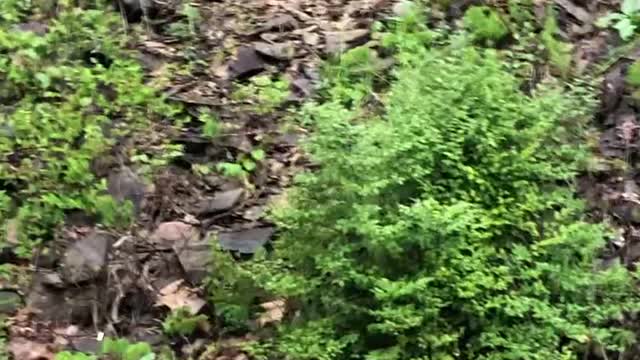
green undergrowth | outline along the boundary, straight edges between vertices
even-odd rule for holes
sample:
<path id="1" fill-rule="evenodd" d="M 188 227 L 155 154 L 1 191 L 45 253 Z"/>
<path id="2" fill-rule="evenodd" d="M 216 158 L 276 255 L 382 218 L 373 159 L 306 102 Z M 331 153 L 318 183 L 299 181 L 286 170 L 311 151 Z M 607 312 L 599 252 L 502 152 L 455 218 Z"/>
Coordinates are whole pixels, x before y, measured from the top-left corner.
<path id="1" fill-rule="evenodd" d="M 590 157 L 584 138 L 594 100 L 589 89 L 551 81 L 537 87 L 529 97 L 519 90 L 520 83 L 494 50 L 477 48 L 464 41 L 469 37 L 446 38 L 426 29 L 415 13 L 408 18 L 391 25 L 383 37 L 397 59 L 388 88 L 377 95 L 381 109 L 372 112 L 370 94 L 374 90 L 370 72 L 356 73 L 341 67 L 340 77 L 327 80 L 324 100 L 303 108 L 304 121 L 313 133 L 305 148 L 321 169 L 301 174 L 288 194 L 286 204 L 273 209 L 273 218 L 281 232 L 272 255 L 255 259 L 234 276 L 254 283 L 242 287 L 256 293 L 256 285 L 276 297 L 288 298 L 291 313 L 273 335 L 250 346 L 258 359 L 334 360 L 341 359 L 391 360 L 410 359 L 575 359 L 596 348 L 599 356 L 621 356 L 634 340 L 634 334 L 626 329 L 624 315 L 637 310 L 638 296 L 633 284 L 635 275 L 619 266 L 599 270 L 597 255 L 611 234 L 605 225 L 586 222 L 583 202 L 574 196 L 573 179 Z M 344 55 L 368 60 L 361 47 Z M 230 287 L 243 300 L 241 287 Z"/>
<path id="2" fill-rule="evenodd" d="M 118 144 L 120 162 L 128 163 L 132 159 L 148 172 L 180 153 L 180 149 L 169 145 L 167 139 L 173 125 L 167 119 L 175 118 L 181 109 L 167 103 L 156 91 L 145 85 L 143 70 L 124 50 L 126 46 L 122 22 L 118 14 L 106 11 L 106 5 L 95 8 L 78 8 L 61 2 L 53 14 L 43 14 L 29 1 L 15 1 L 2 4 L 4 12 L 0 18 L 0 164 L 0 239 L 5 239 L 10 226 L 18 229 L 15 233 L 19 237 L 9 240 L 20 243 L 20 255 L 28 255 L 34 244 L 51 238 L 56 226 L 61 223 L 69 210 L 81 210 L 96 216 L 107 226 L 126 226 L 130 218 L 125 206 L 117 205 L 105 191 L 105 180 L 97 177 L 93 165 L 96 159 L 105 159 L 112 148 Z M 46 28 L 46 33 L 31 32 L 34 22 L 38 28 Z M 111 161 L 108 166 L 119 166 L 118 162 Z"/>

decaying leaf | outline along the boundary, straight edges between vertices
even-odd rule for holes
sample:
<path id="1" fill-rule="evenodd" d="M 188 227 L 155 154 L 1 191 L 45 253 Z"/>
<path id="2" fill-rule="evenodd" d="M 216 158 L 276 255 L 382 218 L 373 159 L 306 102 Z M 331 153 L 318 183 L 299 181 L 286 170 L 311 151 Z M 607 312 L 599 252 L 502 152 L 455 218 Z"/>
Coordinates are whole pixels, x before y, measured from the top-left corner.
<path id="1" fill-rule="evenodd" d="M 206 303 L 204 300 L 197 295 L 195 290 L 185 285 L 183 279 L 181 279 L 173 282 L 161 289 L 156 304 L 158 306 L 165 306 L 172 310 L 175 310 L 184 307 L 190 308 L 192 314 L 197 314 L 203 308 Z"/>

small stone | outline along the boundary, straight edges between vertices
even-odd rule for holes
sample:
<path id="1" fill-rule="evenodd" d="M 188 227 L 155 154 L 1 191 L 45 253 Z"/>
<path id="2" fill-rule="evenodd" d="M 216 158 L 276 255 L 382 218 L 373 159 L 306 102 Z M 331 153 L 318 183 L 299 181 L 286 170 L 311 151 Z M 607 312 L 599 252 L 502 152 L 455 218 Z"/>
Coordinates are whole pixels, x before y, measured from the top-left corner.
<path id="1" fill-rule="evenodd" d="M 17 293 L 13 291 L 7 290 L 0 290 L 0 314 L 12 314 L 16 312 L 22 305 L 22 297 Z"/>
<path id="2" fill-rule="evenodd" d="M 316 46 L 319 42 L 320 38 L 318 34 L 314 32 L 307 32 L 303 33 L 303 40 L 306 45 L 311 46 Z"/>
<path id="3" fill-rule="evenodd" d="M 121 170 L 110 174 L 107 180 L 107 190 L 116 201 L 131 201 L 137 214 L 140 211 L 141 205 L 145 195 L 146 189 L 145 183 L 128 167 L 123 167 Z"/>
<path id="4" fill-rule="evenodd" d="M 192 241 L 196 241 L 199 237 L 199 233 L 197 229 L 191 225 L 177 221 L 170 222 L 161 223 L 151 236 L 151 242 L 158 243 L 169 246 L 175 246 L 177 241 L 183 244 Z"/>
<path id="5" fill-rule="evenodd" d="M 243 215 L 244 218 L 251 221 L 254 221 L 258 220 L 263 217 L 265 212 L 266 208 L 265 206 L 253 206 L 246 210 Z"/>
<path id="6" fill-rule="evenodd" d="M 66 282 L 74 284 L 80 282 L 91 280 L 99 276 L 103 270 L 106 263 L 107 255 L 109 249 L 115 240 L 115 237 L 108 233 L 102 232 L 95 232 L 71 245 L 67 250 L 63 258 L 63 263 L 62 276 Z"/>
<path id="7" fill-rule="evenodd" d="M 230 78 L 246 78 L 256 74 L 263 70 L 265 67 L 265 62 L 258 54 L 254 48 L 246 46 L 239 48 L 238 50 L 236 58 L 229 66 L 229 70 L 231 71 Z"/>
<path id="8" fill-rule="evenodd" d="M 393 15 L 397 17 L 404 17 L 410 14 L 410 12 L 415 8 L 415 4 L 412 1 L 404 0 L 394 4 L 392 11 Z"/>
<path id="9" fill-rule="evenodd" d="M 185 246 L 174 246 L 174 250 L 177 255 L 181 265 L 185 273 L 187 279 L 192 285 L 196 286 L 200 285 L 207 275 L 210 269 L 211 253 L 212 255 L 211 243 L 207 240 L 203 240 L 198 242 L 189 244 Z"/>
<path id="10" fill-rule="evenodd" d="M 361 44 L 365 42 L 369 35 L 369 30 L 363 29 L 355 29 L 355 30 L 328 32 L 325 35 L 325 51 L 329 54 L 333 54 L 333 55 L 341 53 L 353 47 Z"/>
<path id="11" fill-rule="evenodd" d="M 295 55 L 295 50 L 292 42 L 275 43 L 271 44 L 264 42 L 255 42 L 254 45 L 254 49 L 259 53 L 265 56 L 273 58 L 279 60 L 287 60 L 292 59 Z"/>
<path id="12" fill-rule="evenodd" d="M 219 243 L 224 250 L 231 251 L 236 251 L 243 254 L 253 254 L 261 247 L 265 245 L 271 238 L 275 231 L 273 227 L 265 227 L 231 232 L 220 233 L 218 236 Z"/>
<path id="13" fill-rule="evenodd" d="M 240 188 L 215 193 L 214 198 L 208 198 L 201 201 L 198 207 L 198 214 L 201 215 L 205 214 L 216 213 L 226 211 L 234 207 L 241 199 L 244 193 L 244 189 Z"/>
<path id="14" fill-rule="evenodd" d="M 273 30 L 277 31 L 281 31 L 292 30 L 298 27 L 298 23 L 295 18 L 290 15 L 286 14 L 281 14 L 272 18 L 266 22 L 252 33 L 257 34 L 264 32 Z"/>
<path id="15" fill-rule="evenodd" d="M 40 276 L 40 280 L 42 281 L 42 284 L 56 288 L 60 288 L 60 289 L 65 287 L 65 284 L 61 276 L 57 272 L 49 271 L 45 271 L 47 272 L 42 272 Z"/>
<path id="16" fill-rule="evenodd" d="M 71 337 L 71 345 L 75 351 L 77 351 L 90 354 L 94 354 L 99 352 L 101 344 L 97 340 L 95 337 Z"/>

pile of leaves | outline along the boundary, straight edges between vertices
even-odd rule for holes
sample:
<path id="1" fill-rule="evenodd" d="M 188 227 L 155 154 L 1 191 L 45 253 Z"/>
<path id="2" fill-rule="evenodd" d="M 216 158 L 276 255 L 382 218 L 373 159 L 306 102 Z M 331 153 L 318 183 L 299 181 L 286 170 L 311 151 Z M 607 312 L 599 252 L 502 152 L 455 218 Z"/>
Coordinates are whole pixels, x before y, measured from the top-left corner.
<path id="1" fill-rule="evenodd" d="M 600 270 L 597 255 L 609 234 L 605 226 L 585 222 L 583 203 L 573 195 L 572 180 L 590 156 L 586 148 L 580 145 L 592 103 L 589 93 L 579 87 L 564 91 L 553 82 L 539 86 L 529 97 L 519 91 L 519 81 L 505 69 L 494 50 L 475 48 L 457 36 L 447 41 L 423 27 L 424 22 L 414 13 L 383 35 L 383 42 L 396 51 L 397 66 L 389 90 L 373 99 L 363 90 L 356 99 L 346 86 L 363 87 L 356 74 L 343 67 L 352 82 L 334 81 L 327 102 L 305 107 L 306 120 L 315 130 L 307 149 L 321 170 L 303 174 L 289 193 L 287 206 L 276 209 L 273 215 L 282 232 L 273 257 L 254 262 L 252 273 L 256 283 L 279 297 L 289 298 L 290 321 L 279 327 L 276 339 L 266 340 L 253 352 L 266 358 L 315 359 L 573 359 L 596 348 L 599 355 L 622 354 L 633 341 L 633 334 L 625 328 L 624 315 L 636 309 L 638 297 L 631 274 L 619 265 Z M 369 73 L 361 74 L 371 93 L 376 85 Z M 371 111 L 371 100 L 380 100 L 384 111 Z"/>

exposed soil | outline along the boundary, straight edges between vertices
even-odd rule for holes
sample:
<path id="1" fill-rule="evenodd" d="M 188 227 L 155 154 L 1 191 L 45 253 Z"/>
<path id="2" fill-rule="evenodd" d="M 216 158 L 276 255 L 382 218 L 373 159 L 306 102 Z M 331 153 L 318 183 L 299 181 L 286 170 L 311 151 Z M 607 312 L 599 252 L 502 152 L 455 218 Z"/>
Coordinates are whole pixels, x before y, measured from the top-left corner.
<path id="1" fill-rule="evenodd" d="M 189 112 L 197 114 L 208 108 L 218 114 L 224 128 L 221 135 L 212 140 L 202 135 L 201 123 L 191 123 L 173 140 L 184 145 L 186 155 L 146 183 L 132 168 L 107 158 L 95 167 L 107 175 L 110 194 L 119 199 L 129 199 L 137 206 L 137 226 L 122 233 L 107 233 L 96 226 L 92 218 L 72 213 L 55 243 L 40 250 L 31 264 L 22 264 L 27 275 L 1 287 L 0 299 L 20 299 L 25 305 L 9 321 L 10 349 L 17 360 L 51 359 L 56 349 L 68 348 L 89 352 L 97 351 L 99 336 L 118 336 L 172 347 L 180 358 L 219 359 L 247 359 L 237 344 L 244 339 L 220 335 L 215 326 L 204 328 L 190 341 L 171 341 L 163 335 L 160 321 L 169 310 L 187 306 L 195 312 L 212 313 L 204 287 L 209 268 L 213 241 L 239 257 L 248 256 L 271 241 L 278 231 L 264 216 L 271 203 L 285 200 L 282 194 L 294 175 L 310 165 L 297 146 L 306 130 L 289 126 L 283 131 L 283 119 L 292 114 L 289 110 L 314 95 L 320 81 L 320 61 L 354 46 L 372 42 L 369 29 L 373 22 L 399 11 L 395 0 L 301 0 L 203 1 L 196 3 L 202 19 L 195 35 L 177 35 L 169 29 L 172 24 L 185 20 L 178 0 L 153 3 L 145 32 L 131 46 L 137 49 L 150 81 L 158 85 L 171 100 L 184 103 Z M 595 19 L 616 4 L 597 0 L 555 0 L 559 22 L 566 40 L 574 44 L 574 66 L 578 74 L 595 73 L 603 77 L 601 103 L 596 119 L 600 133 L 593 149 L 601 161 L 578 180 L 580 195 L 587 199 L 594 220 L 612 222 L 621 231 L 604 252 L 605 265 L 619 261 L 631 267 L 640 256 L 640 199 L 636 164 L 640 157 L 640 125 L 637 119 L 640 103 L 623 81 L 628 65 L 640 56 L 640 46 L 612 59 L 611 53 L 621 43 L 615 33 L 594 27 Z M 290 80 L 290 95 L 285 104 L 265 114 L 257 112 L 249 99 L 233 99 L 233 86 L 259 74 L 283 75 Z M 250 152 L 257 147 L 266 151 L 266 157 L 244 182 L 213 173 L 196 175 L 193 166 L 219 163 Z M 474 1 L 453 1 L 446 13 L 434 13 L 437 21 L 453 23 Z M 143 20 L 136 6 L 123 9 L 132 24 Z M 535 81 L 543 81 L 550 71 L 541 59 Z M 279 304 L 265 304 L 265 312 L 277 320 Z M 544 3 L 535 8 L 539 23 L 543 23 Z M 3 262 L 18 261 L 8 253 L 0 255 Z M 215 350 L 202 355 L 213 341 L 219 343 Z M 190 68 L 182 75 L 176 75 L 176 69 Z M 256 326 L 270 322 L 264 318 Z"/>

